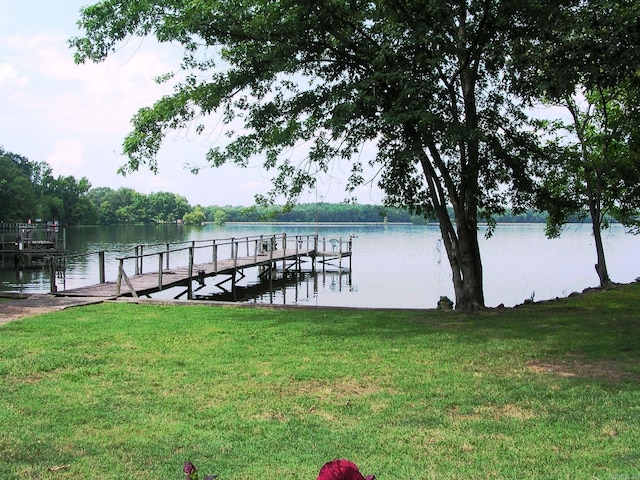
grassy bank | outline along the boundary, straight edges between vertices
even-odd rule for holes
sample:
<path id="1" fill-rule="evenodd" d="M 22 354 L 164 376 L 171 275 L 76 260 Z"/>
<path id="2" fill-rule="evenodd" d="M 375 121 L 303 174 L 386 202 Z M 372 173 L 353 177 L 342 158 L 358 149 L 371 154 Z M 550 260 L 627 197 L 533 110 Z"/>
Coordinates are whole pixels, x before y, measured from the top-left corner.
<path id="1" fill-rule="evenodd" d="M 367 473 L 375 473 L 379 480 L 404 479 L 536 478 L 563 479 L 640 478 L 640 283 L 605 292 L 599 292 L 544 304 L 467 316 L 449 312 L 280 309 L 199 306 L 169 307 L 111 304 L 77 308 L 0 325 L 0 479 L 40 478 L 45 479 L 181 479 L 183 462 L 191 460 L 202 473 L 220 473 L 222 479 L 315 479 L 321 464 L 335 457 L 349 457 Z"/>

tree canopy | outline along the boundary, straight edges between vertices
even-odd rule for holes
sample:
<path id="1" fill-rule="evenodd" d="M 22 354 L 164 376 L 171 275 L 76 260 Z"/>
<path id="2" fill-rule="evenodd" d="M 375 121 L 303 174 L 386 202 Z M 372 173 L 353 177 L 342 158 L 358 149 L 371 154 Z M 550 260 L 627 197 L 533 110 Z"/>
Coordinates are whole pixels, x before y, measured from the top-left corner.
<path id="1" fill-rule="evenodd" d="M 95 219 L 95 213 L 91 203 L 87 200 L 86 195 L 91 186 L 86 177 L 78 180 L 71 176 L 65 177 L 59 176 L 55 178 L 49 165 L 44 162 L 33 162 L 18 154 L 7 152 L 0 147 L 0 221 L 14 223 L 25 222 L 29 219 L 57 220 L 62 224 L 72 224 L 93 223 Z"/>

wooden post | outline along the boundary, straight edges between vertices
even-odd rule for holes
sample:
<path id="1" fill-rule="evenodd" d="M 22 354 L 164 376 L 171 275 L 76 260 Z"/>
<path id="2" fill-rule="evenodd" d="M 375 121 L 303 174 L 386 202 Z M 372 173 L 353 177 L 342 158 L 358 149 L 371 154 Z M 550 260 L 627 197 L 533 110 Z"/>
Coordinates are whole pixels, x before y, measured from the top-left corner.
<path id="1" fill-rule="evenodd" d="M 127 284 L 132 295 L 132 297 L 137 298 L 138 298 L 138 295 L 131 281 L 127 275 L 126 272 L 122 271 L 122 275 L 124 278 Z"/>
<path id="2" fill-rule="evenodd" d="M 64 257 L 62 257 L 61 262 L 62 262 L 61 269 L 62 270 L 61 277 L 63 280 L 63 290 L 67 289 L 66 288 L 66 264 L 67 260 L 66 253 Z"/>
<path id="3" fill-rule="evenodd" d="M 236 271 L 235 269 L 232 273 L 231 283 L 232 287 L 233 300 L 236 301 L 237 299 L 236 280 Z"/>
<path id="4" fill-rule="evenodd" d="M 349 269 L 351 273 L 352 267 L 352 248 L 353 240 L 353 236 L 352 234 L 349 238 L 348 248 L 349 256 Z"/>
<path id="5" fill-rule="evenodd" d="M 140 271 L 139 270 L 139 245 L 136 245 L 135 248 L 135 267 L 134 271 L 135 275 L 139 275 Z"/>
<path id="6" fill-rule="evenodd" d="M 235 240 L 235 238 L 231 238 L 231 252 L 233 263 L 234 270 L 237 266 L 237 256 L 238 246 Z"/>
<path id="7" fill-rule="evenodd" d="M 283 232 L 282 234 L 283 252 L 282 266 L 283 274 L 284 275 L 286 271 L 286 233 Z"/>
<path id="8" fill-rule="evenodd" d="M 214 273 L 217 273 L 218 269 L 217 265 L 218 257 L 218 249 L 214 239 L 213 244 L 213 259 L 214 269 Z"/>
<path id="9" fill-rule="evenodd" d="M 170 268 L 170 243 L 167 243 L 166 246 L 166 269 L 169 270 Z"/>
<path id="10" fill-rule="evenodd" d="M 188 284 L 187 288 L 188 292 L 187 296 L 188 300 L 193 300 L 192 281 L 193 274 L 194 254 L 194 246 L 189 247 L 189 256 L 188 277 L 188 281 L 187 279 Z"/>
<path id="11" fill-rule="evenodd" d="M 275 242 L 275 236 L 271 236 L 271 245 L 269 249 L 269 273 L 270 281 L 273 277 L 273 266 L 274 268 L 273 259 L 273 246 Z M 272 290 L 272 286 L 270 284 L 270 290 Z"/>
<path id="12" fill-rule="evenodd" d="M 105 252 L 103 251 L 98 252 L 99 258 L 99 283 L 104 285 L 105 281 Z"/>
<path id="13" fill-rule="evenodd" d="M 163 252 L 160 252 L 159 255 L 158 277 L 158 287 L 160 291 L 162 290 L 163 272 Z"/>
<path id="14" fill-rule="evenodd" d="M 312 258 L 312 272 L 316 273 L 316 262 L 318 247 L 318 238 L 317 234 L 313 236 L 314 240 L 314 247 L 313 245 L 314 254 Z"/>
<path id="15" fill-rule="evenodd" d="M 116 296 L 120 296 L 121 290 L 121 286 L 122 276 L 124 272 L 124 260 L 122 257 L 119 261 L 119 265 L 117 281 L 116 288 Z"/>
<path id="16" fill-rule="evenodd" d="M 49 270 L 50 278 L 50 292 L 53 293 L 57 292 L 56 277 L 56 271 L 55 258 L 53 257 L 48 257 Z"/>

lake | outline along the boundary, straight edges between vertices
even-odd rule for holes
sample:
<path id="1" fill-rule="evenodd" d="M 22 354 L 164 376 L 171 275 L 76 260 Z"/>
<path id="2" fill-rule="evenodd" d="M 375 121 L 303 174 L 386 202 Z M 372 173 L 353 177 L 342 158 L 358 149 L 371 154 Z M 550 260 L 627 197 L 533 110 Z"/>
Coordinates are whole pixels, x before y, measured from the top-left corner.
<path id="1" fill-rule="evenodd" d="M 274 291 L 260 291 L 244 301 L 260 303 L 383 308 L 435 308 L 440 295 L 454 299 L 450 270 L 438 227 L 388 224 L 303 225 L 297 224 L 242 224 L 183 226 L 173 225 L 127 225 L 66 228 L 67 247 L 71 256 L 88 252 L 107 251 L 106 281 L 116 279 L 117 257 L 130 255 L 135 245 L 211 239 L 237 238 L 286 232 L 289 237 L 318 233 L 320 239 L 341 238 L 346 241 L 353 234 L 353 255 L 350 270 L 340 272 L 336 265 L 319 266 L 315 275 L 305 274 L 285 287 Z M 589 225 L 568 225 L 560 239 L 546 239 L 543 224 L 499 224 L 493 238 L 480 240 L 484 271 L 485 300 L 487 306 L 512 306 L 532 297 L 536 301 L 565 296 L 599 284 L 595 268 L 595 249 Z M 624 226 L 614 225 L 603 234 L 610 276 L 614 282 L 629 283 L 640 277 L 640 237 L 625 233 Z M 0 270 L 0 290 L 45 293 L 50 290 L 48 275 L 42 270 Z M 97 283 L 99 278 L 97 255 L 73 258 L 68 263 L 65 277 L 57 280 L 59 289 Z M 220 291 L 209 278 L 206 285 L 196 293 L 205 297 Z M 247 277 L 237 285 L 249 287 L 256 283 L 257 275 L 247 270 Z M 181 292 L 174 289 L 157 294 L 153 297 L 172 298 Z M 187 259 L 172 258 L 172 266 L 187 265 Z M 349 267 L 348 260 L 343 262 L 343 267 Z"/>

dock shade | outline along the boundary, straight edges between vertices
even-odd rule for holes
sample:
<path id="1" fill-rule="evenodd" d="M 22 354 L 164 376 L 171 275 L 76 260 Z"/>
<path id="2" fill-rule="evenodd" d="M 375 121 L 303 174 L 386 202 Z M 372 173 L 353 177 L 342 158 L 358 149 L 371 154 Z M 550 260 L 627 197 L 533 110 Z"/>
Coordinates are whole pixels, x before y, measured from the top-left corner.
<path id="1" fill-rule="evenodd" d="M 199 269 L 198 272 L 198 283 L 202 286 L 204 286 L 205 282 L 205 270 L 201 269 Z"/>

